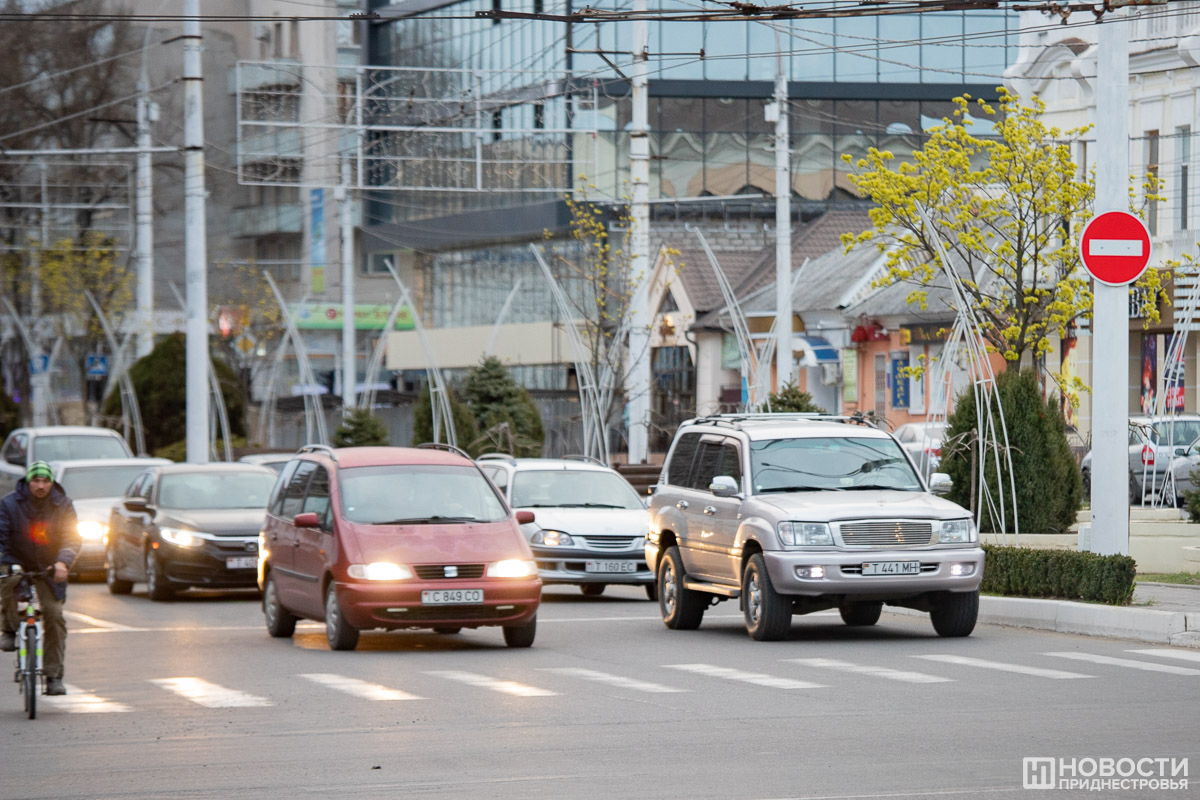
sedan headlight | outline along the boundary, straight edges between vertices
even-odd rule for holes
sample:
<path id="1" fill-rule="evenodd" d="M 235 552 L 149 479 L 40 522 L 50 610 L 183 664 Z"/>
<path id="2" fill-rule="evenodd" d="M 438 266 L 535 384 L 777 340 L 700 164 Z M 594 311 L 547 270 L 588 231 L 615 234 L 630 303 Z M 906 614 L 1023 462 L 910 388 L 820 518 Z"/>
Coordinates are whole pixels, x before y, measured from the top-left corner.
<path id="1" fill-rule="evenodd" d="M 573 539 L 569 534 L 555 530 L 542 530 L 533 534 L 530 539 L 530 544 L 540 545 L 548 547 L 571 547 L 575 545 Z"/>
<path id="2" fill-rule="evenodd" d="M 183 529 L 168 527 L 162 527 L 160 530 L 160 535 L 163 540 L 181 547 L 195 547 L 200 546 L 203 542 L 205 538 L 195 532 Z"/>
<path id="3" fill-rule="evenodd" d="M 79 520 L 77 523 L 77 532 L 84 541 L 89 541 L 93 542 L 102 541 L 106 537 L 108 528 L 106 524 L 100 522 L 95 520 Z"/>
<path id="4" fill-rule="evenodd" d="M 506 559 L 488 565 L 486 573 L 487 577 L 504 578 L 527 578 L 536 576 L 538 572 L 536 562 L 523 559 Z"/>
<path id="5" fill-rule="evenodd" d="M 976 541 L 976 530 L 972 518 L 945 520 L 940 522 L 938 537 L 938 543 L 968 543 Z"/>
<path id="6" fill-rule="evenodd" d="M 830 527 L 827 523 L 801 522 L 795 521 L 783 521 L 778 524 L 778 534 L 783 544 L 793 546 L 833 546 L 833 539 Z"/>
<path id="7" fill-rule="evenodd" d="M 368 564 L 352 564 L 347 569 L 347 574 L 352 578 L 361 580 L 382 581 L 395 581 L 408 580 L 414 577 L 412 570 L 406 565 L 389 562 L 373 562 Z"/>

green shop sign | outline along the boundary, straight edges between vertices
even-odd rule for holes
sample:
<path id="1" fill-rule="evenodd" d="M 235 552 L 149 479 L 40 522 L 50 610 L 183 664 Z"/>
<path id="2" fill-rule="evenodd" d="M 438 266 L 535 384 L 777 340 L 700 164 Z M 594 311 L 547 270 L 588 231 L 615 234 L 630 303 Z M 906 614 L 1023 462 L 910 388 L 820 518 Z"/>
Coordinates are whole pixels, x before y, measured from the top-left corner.
<path id="1" fill-rule="evenodd" d="M 326 330 L 341 329 L 343 322 L 343 308 L 342 304 L 322 303 L 307 303 L 293 306 L 290 310 L 297 328 L 309 330 Z M 362 304 L 354 306 L 354 327 L 358 330 L 383 330 L 392 307 L 385 305 Z M 414 323 L 411 309 L 406 306 L 400 309 L 395 321 L 394 330 L 414 330 Z"/>

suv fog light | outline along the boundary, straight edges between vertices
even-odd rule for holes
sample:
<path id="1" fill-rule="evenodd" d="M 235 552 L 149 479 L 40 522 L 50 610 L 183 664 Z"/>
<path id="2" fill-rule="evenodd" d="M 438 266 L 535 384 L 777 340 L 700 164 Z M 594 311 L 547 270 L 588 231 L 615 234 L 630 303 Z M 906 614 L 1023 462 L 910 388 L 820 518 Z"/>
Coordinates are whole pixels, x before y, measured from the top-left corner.
<path id="1" fill-rule="evenodd" d="M 953 576 L 968 576 L 973 574 L 975 570 L 975 565 L 972 563 L 957 563 L 950 566 L 950 574 Z"/>
<path id="2" fill-rule="evenodd" d="M 798 578 L 808 578 L 819 579 L 825 577 L 825 567 L 820 565 L 813 566 L 801 566 L 794 569 Z"/>

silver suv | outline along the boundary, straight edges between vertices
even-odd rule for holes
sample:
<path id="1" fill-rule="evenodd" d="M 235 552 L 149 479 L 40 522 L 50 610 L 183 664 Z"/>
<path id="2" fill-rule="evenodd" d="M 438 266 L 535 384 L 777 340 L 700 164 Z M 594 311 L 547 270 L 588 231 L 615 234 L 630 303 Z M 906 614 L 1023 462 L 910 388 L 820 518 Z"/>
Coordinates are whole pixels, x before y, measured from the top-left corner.
<path id="1" fill-rule="evenodd" d="M 666 626 L 673 629 L 696 629 L 710 604 L 737 597 L 751 638 L 774 641 L 788 635 L 792 616 L 837 607 L 848 626 L 875 625 L 885 604 L 927 611 L 938 635 L 967 637 L 975 626 L 984 557 L 971 516 L 964 508 L 932 493 L 901 446 L 888 434 L 855 418 L 796 414 L 716 415 L 687 421 L 678 429 L 651 501 L 645 561 L 656 571 L 660 609 Z M 937 472 L 929 480 L 936 491 L 948 490 L 950 477 Z"/>

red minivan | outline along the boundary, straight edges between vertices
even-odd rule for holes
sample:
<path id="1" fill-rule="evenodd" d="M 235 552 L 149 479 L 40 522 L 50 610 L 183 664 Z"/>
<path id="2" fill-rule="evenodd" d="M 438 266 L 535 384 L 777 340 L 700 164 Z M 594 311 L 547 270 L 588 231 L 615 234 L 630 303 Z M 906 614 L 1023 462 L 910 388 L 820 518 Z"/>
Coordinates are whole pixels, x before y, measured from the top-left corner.
<path id="1" fill-rule="evenodd" d="M 331 649 L 353 650 L 363 629 L 428 629 L 452 635 L 465 627 L 501 626 L 508 647 L 529 647 L 534 641 L 541 586 L 536 565 L 519 525 L 530 521 L 530 511 L 513 514 L 502 497 L 471 460 L 459 452 L 437 447 L 357 447 L 336 449 L 309 444 L 282 470 L 270 501 L 260 544 L 259 581 L 267 630 L 274 637 L 291 637 L 298 619 L 324 620 Z"/>

